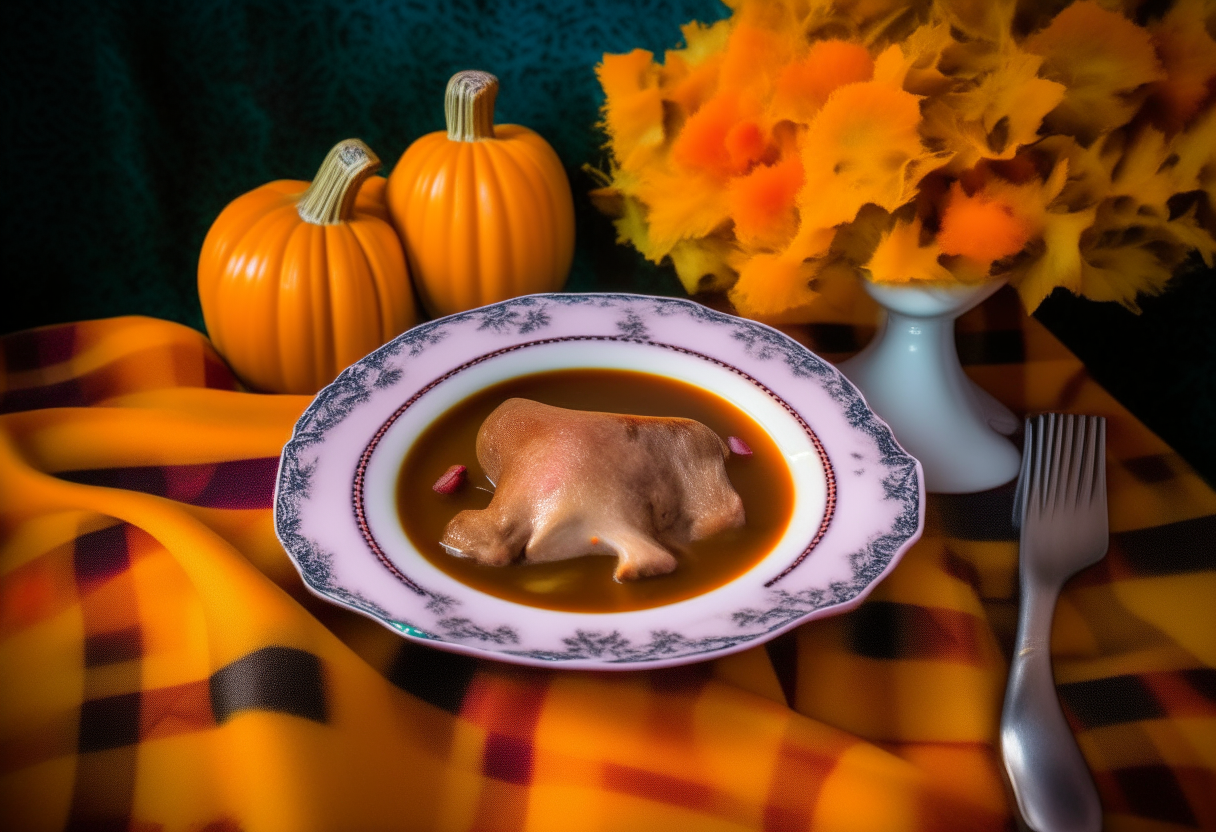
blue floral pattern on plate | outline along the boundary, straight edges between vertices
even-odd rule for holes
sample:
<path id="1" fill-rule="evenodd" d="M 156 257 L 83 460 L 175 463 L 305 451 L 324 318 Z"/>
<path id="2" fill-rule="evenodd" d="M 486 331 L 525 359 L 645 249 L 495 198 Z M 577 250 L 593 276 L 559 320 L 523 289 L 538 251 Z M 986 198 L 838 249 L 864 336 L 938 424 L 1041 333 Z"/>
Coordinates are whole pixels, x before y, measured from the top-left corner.
<path id="1" fill-rule="evenodd" d="M 684 300 L 621 294 L 553 294 L 522 297 L 419 325 L 343 371 L 305 410 L 282 454 L 275 498 L 275 531 L 311 592 L 369 616 L 404 635 L 442 648 L 526 664 L 588 668 L 653 667 L 707 659 L 757 644 L 802 622 L 854 607 L 920 535 L 923 523 L 923 486 L 919 463 L 900 448 L 888 427 L 869 410 L 860 394 L 833 366 L 777 330 Z M 826 532 L 811 558 L 831 567 L 814 581 L 798 561 L 727 594 L 734 606 L 708 611 L 688 602 L 656 610 L 600 616 L 544 611 L 492 599 L 464 586 L 441 586 L 413 574 L 406 554 L 396 553 L 391 562 L 377 553 L 349 474 L 406 403 L 439 388 L 464 369 L 499 354 L 544 345 L 588 340 L 610 349 L 617 344 L 697 356 L 751 380 L 813 427 L 825 467 L 849 483 L 838 495 L 843 512 L 824 516 Z M 869 505 L 856 506 L 845 501 L 864 499 Z M 832 466 L 827 456 L 850 463 Z"/>

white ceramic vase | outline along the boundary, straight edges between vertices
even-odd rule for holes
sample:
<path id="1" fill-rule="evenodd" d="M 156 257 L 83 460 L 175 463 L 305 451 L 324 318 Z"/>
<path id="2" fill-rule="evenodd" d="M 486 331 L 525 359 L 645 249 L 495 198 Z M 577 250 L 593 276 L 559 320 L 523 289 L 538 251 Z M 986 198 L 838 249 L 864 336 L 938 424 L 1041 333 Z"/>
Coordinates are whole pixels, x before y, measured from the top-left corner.
<path id="1" fill-rule="evenodd" d="M 954 320 L 995 293 L 1003 284 L 1002 280 L 976 285 L 945 286 L 883 285 L 864 280 L 865 289 L 887 312 L 874 339 L 860 352 L 838 367 L 862 392 L 872 409 L 889 424 L 901 445 L 922 463 L 927 491 L 942 493 L 970 493 L 998 487 L 1018 476 L 1021 455 L 1007 435 L 1014 433 L 1021 422 L 1011 411 L 969 379 L 962 370 L 954 339 Z"/>

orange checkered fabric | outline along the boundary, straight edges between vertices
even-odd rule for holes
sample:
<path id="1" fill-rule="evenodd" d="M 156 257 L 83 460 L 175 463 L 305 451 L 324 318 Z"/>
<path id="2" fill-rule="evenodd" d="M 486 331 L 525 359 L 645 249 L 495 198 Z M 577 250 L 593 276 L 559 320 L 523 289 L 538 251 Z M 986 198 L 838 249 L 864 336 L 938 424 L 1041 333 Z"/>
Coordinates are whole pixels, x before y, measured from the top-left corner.
<path id="1" fill-rule="evenodd" d="M 243 393 L 204 337 L 185 327 L 145 318 L 120 318 L 26 331 L 0 339 L 0 806 L 6 828 L 27 830 L 732 830 L 1008 830 L 1015 822 L 997 751 L 998 722 L 1016 616 L 1016 541 L 1010 523 L 1011 487 L 965 496 L 929 496 L 925 536 L 862 606 L 847 614 L 810 623 L 768 644 L 716 661 L 667 670 L 601 674 L 527 669 L 431 650 L 308 594 L 273 534 L 271 505 L 278 455 L 308 398 Z M 969 374 L 1016 411 L 1062 410 L 1103 414 L 1109 421 L 1110 555 L 1069 582 L 1057 612 L 1052 647 L 1059 697 L 1097 781 L 1109 830 L 1216 829 L 1216 494 L 1176 455 L 1090 380 L 1078 360 L 1000 295 L 960 321 L 958 344 Z M 841 357 L 863 344 L 874 325 L 856 320 L 790 330 L 830 359 Z"/>

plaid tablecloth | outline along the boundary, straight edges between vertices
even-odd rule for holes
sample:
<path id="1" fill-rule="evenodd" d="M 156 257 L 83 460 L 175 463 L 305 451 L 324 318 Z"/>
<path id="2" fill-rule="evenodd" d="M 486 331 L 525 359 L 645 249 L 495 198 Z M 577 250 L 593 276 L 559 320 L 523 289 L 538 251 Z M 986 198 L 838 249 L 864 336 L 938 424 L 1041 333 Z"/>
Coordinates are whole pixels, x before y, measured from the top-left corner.
<path id="1" fill-rule="evenodd" d="M 0 815 L 7 830 L 224 830 L 886 830 L 1013 829 L 1014 821 L 995 742 L 1016 612 L 1016 543 L 1010 520 L 1011 486 L 975 495 L 929 497 L 925 536 L 861 607 L 727 658 L 677 669 L 611 674 L 526 669 L 430 650 L 309 595 L 272 533 L 271 501 L 279 451 L 308 398 L 243 393 L 203 336 L 182 326 L 146 318 L 117 318 L 16 333 L 2 339 L 0 415 Z M 1039 325 L 1000 296 L 960 322 L 959 349 L 969 374 L 1019 413 L 1051 409 L 1104 414 L 1108 419 L 1112 546 L 1106 559 L 1069 582 L 1057 611 L 1052 648 L 1059 695 L 1096 779 L 1110 830 L 1216 829 L 1216 495 L 1180 458 L 1090 380 L 1081 364 Z M 874 328 L 862 322 L 804 327 L 791 332 L 831 359 L 856 350 Z"/>

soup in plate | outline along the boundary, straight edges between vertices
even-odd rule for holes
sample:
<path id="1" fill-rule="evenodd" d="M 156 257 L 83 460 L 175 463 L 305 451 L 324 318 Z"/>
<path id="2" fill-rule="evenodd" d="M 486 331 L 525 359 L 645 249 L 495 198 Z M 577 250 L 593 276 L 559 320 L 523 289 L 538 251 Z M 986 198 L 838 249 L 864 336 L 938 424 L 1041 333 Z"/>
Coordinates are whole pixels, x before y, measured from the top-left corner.
<path id="1" fill-rule="evenodd" d="M 718 588 L 751 569 L 772 550 L 788 526 L 794 501 L 793 484 L 787 464 L 773 440 L 742 410 L 718 395 L 669 377 L 624 370 L 569 368 L 513 378 L 481 391 L 451 407 L 420 434 L 409 449 L 398 476 L 397 503 L 402 524 L 411 543 L 430 563 L 454 579 L 477 590 L 517 603 L 556 610 L 591 613 L 622 612 L 671 604 Z M 489 415 L 510 399 L 524 399 L 566 409 L 643 416 L 682 417 L 700 422 L 726 441 L 729 436 L 742 439 L 751 454 L 730 453 L 725 460 L 726 475 L 744 503 L 745 523 L 683 546 L 675 553 L 677 565 L 673 572 L 626 581 L 613 580 L 617 557 L 593 554 L 545 563 L 512 563 L 506 566 L 490 566 L 448 553 L 440 543 L 450 522 L 462 511 L 486 509 L 495 489 L 478 461 L 475 446 L 478 432 Z M 438 493 L 433 486 L 455 465 L 467 466 L 467 483 L 453 493 Z"/>

